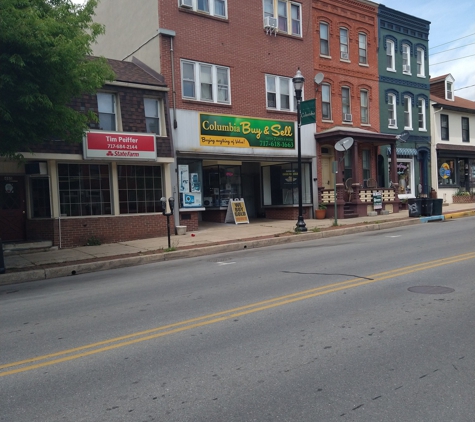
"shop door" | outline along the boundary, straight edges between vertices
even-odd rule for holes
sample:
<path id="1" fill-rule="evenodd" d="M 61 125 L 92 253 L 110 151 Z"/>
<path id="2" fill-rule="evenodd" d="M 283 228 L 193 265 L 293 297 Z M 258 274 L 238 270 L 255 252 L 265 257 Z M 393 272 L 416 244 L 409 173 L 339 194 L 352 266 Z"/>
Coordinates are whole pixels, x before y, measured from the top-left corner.
<path id="1" fill-rule="evenodd" d="M 0 237 L 3 242 L 8 241 L 21 241 L 25 239 L 26 206 L 25 203 L 25 179 L 21 176 L 0 176 L 1 185 L 0 188 Z"/>

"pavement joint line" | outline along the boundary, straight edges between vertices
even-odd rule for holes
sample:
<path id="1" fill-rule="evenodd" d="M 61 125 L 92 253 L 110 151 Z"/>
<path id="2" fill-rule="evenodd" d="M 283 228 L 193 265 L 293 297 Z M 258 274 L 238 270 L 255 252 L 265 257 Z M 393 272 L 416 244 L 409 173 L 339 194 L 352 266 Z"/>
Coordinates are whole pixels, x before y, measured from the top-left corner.
<path id="1" fill-rule="evenodd" d="M 187 320 L 182 321 L 151 329 L 82 346 L 32 358 L 0 365 L 0 369 L 19 367 L 0 373 L 0 377 L 28 371 L 55 364 L 69 361 L 154 339 L 220 322 L 273 308 L 343 290 L 358 287 L 401 276 L 410 273 L 441 266 L 453 264 L 462 261 L 475 258 L 475 251 L 465 254 L 448 257 L 441 260 L 429 261 L 405 267 L 398 268 L 384 272 L 365 277 L 365 279 L 356 278 L 315 288 L 254 303 Z M 40 362 L 27 366 L 23 366 L 34 362 Z M 57 357 L 57 359 L 47 360 Z"/>

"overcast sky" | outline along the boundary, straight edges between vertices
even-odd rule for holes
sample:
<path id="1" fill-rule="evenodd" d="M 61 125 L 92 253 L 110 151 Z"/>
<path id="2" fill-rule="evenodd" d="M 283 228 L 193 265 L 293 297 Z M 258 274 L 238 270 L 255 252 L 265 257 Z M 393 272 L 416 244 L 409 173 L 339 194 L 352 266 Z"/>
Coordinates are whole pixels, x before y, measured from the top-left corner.
<path id="1" fill-rule="evenodd" d="M 475 0 L 386 0 L 381 3 L 390 8 L 430 21 L 429 46 L 429 52 L 430 76 L 434 77 L 449 73 L 455 78 L 455 95 L 475 101 Z M 72 0 L 81 5 L 85 0 Z M 227 0 L 231 2 L 240 0 Z"/>

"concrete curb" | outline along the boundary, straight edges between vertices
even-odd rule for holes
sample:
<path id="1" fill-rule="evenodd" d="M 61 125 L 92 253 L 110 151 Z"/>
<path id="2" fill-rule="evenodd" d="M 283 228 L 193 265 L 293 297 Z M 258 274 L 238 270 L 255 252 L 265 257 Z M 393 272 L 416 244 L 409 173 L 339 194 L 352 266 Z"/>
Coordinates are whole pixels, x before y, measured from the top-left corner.
<path id="1" fill-rule="evenodd" d="M 471 210 L 467 211 L 455 212 L 451 213 L 445 214 L 444 213 L 445 219 L 451 219 L 469 216 L 475 216 L 475 210 Z"/>
<path id="2" fill-rule="evenodd" d="M 355 234 L 417 224 L 421 223 L 419 219 L 411 219 L 377 223 L 370 223 L 361 226 L 336 228 L 317 232 L 309 232 L 287 236 L 277 235 L 271 238 L 250 240 L 242 240 L 221 245 L 203 246 L 197 246 L 193 248 L 155 254 L 122 258 L 85 263 L 73 263 L 50 268 L 30 270 L 0 275 L 0 285 L 4 285 L 71 276 L 88 273 L 166 261 L 196 257 L 263 247 L 293 243 L 333 237 L 350 234 Z"/>

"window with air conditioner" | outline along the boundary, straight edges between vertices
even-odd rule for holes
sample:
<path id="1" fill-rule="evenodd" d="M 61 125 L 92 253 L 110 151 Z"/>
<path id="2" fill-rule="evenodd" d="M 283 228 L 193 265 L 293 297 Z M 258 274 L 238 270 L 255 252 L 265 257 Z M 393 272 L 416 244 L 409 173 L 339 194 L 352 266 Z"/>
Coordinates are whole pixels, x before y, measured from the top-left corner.
<path id="1" fill-rule="evenodd" d="M 396 128 L 397 126 L 396 111 L 396 96 L 393 94 L 388 94 L 388 126 L 392 128 Z"/>
<path id="2" fill-rule="evenodd" d="M 340 28 L 340 58 L 343 60 L 349 60 L 349 50 L 348 33 L 348 29 L 344 28 Z"/>
<path id="3" fill-rule="evenodd" d="M 410 53 L 410 46 L 407 44 L 403 44 L 402 47 L 402 67 L 403 73 L 410 74 L 411 72 Z"/>
<path id="4" fill-rule="evenodd" d="M 404 128 L 407 129 L 412 130 L 412 100 L 410 96 L 406 95 L 405 97 L 404 95 Z"/>
<path id="5" fill-rule="evenodd" d="M 227 18 L 227 0 L 179 0 L 179 6 L 184 9 L 188 9 L 196 12 L 203 13 L 213 16 L 221 18 Z"/>
<path id="6" fill-rule="evenodd" d="M 346 122 L 351 122 L 352 120 L 351 110 L 350 103 L 350 88 L 346 87 L 343 87 L 341 91 L 342 99 L 342 105 L 343 121 Z"/>
<path id="7" fill-rule="evenodd" d="M 301 4 L 299 3 L 287 0 L 264 0 L 264 20 L 268 17 L 276 19 L 278 31 L 287 34 L 302 37 L 302 11 Z"/>
<path id="8" fill-rule="evenodd" d="M 361 123 L 364 124 L 369 124 L 369 110 L 368 95 L 368 91 L 366 90 L 361 90 L 360 93 L 360 113 Z"/>
<path id="9" fill-rule="evenodd" d="M 266 105 L 267 109 L 270 109 L 284 111 L 296 111 L 297 106 L 295 97 L 293 93 L 293 86 L 292 79 L 273 75 L 265 75 L 266 93 Z M 302 99 L 304 97 L 302 91 Z"/>
<path id="10" fill-rule="evenodd" d="M 211 64 L 182 60 L 181 65 L 182 99 L 188 99 L 223 104 L 231 104 L 230 93 L 230 79 L 229 68 Z"/>
<path id="11" fill-rule="evenodd" d="M 264 19 L 264 28 L 276 29 L 277 29 L 277 19 L 273 17 L 269 16 L 266 16 Z"/>

